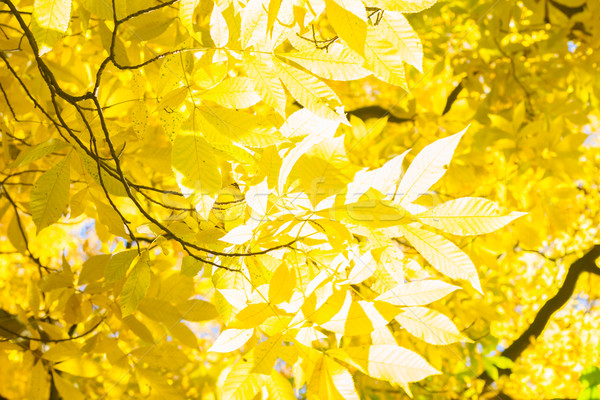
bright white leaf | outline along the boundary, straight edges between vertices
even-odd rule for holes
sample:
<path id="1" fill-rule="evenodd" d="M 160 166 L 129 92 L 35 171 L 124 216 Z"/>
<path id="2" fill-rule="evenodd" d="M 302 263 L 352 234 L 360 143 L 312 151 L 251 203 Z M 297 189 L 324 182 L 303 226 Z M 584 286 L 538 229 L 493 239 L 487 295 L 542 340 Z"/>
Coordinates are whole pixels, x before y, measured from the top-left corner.
<path id="1" fill-rule="evenodd" d="M 437 182 L 445 173 L 453 156 L 456 147 L 468 128 L 467 126 L 463 131 L 445 138 L 436 141 L 428 145 L 416 156 L 404 175 L 401 181 L 394 199 L 400 206 L 404 206 L 412 202 L 429 190 L 431 186 Z"/>
<path id="2" fill-rule="evenodd" d="M 224 236 L 219 239 L 220 240 L 232 244 L 236 245 L 240 245 L 245 243 L 252 239 L 253 235 L 253 228 L 248 225 L 239 225 L 231 230 Z"/>
<path id="3" fill-rule="evenodd" d="M 449 318 L 440 312 L 423 307 L 408 307 L 400 314 L 395 317 L 396 321 L 412 335 L 428 343 L 436 345 L 446 345 L 461 341 L 466 341 L 470 342 L 470 339 L 459 332 L 457 328 Z"/>
<path id="4" fill-rule="evenodd" d="M 331 350 L 326 353 L 352 365 L 372 377 L 378 379 L 401 385 L 411 382 L 419 381 L 431 375 L 439 374 L 441 373 L 428 364 L 425 359 L 413 351 L 400 347 L 392 345 L 375 345 L 371 346 L 354 347 Z"/>
<path id="5" fill-rule="evenodd" d="M 210 19 L 210 35 L 217 48 L 221 48 L 226 46 L 229 40 L 229 30 L 226 22 L 218 7 L 215 5 L 212 11 Z"/>
<path id="6" fill-rule="evenodd" d="M 449 201 L 432 208 L 416 216 L 423 223 L 448 233 L 456 235 L 476 235 L 489 233 L 498 230 L 514 220 L 526 214 L 521 212 L 512 212 L 507 215 L 499 215 L 498 203 L 482 198 L 466 197 Z"/>
<path id="7" fill-rule="evenodd" d="M 257 43 L 265 41 L 267 37 L 268 7 L 268 2 L 265 0 L 249 0 L 243 10 L 241 24 L 241 42 L 244 49 Z"/>
<path id="8" fill-rule="evenodd" d="M 222 331 L 218 338 L 208 350 L 210 352 L 214 352 L 225 353 L 234 351 L 241 347 L 253 336 L 254 330 L 252 329 L 226 329 Z"/>
<path id="9" fill-rule="evenodd" d="M 401 284 L 383 293 L 374 299 L 376 301 L 381 301 L 400 306 L 420 306 L 425 305 L 440 299 L 460 288 L 460 287 L 452 285 L 440 280 L 422 280 Z"/>

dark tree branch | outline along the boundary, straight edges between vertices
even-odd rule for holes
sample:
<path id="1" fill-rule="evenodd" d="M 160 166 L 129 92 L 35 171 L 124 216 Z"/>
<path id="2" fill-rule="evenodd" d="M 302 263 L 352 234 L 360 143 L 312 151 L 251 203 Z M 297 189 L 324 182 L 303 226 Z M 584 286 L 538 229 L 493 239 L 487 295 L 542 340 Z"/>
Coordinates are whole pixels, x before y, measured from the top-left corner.
<path id="1" fill-rule="evenodd" d="M 457 99 L 459 94 L 460 94 L 464 87 L 463 83 L 464 81 L 465 80 L 461 80 L 461 82 L 455 87 L 447 98 L 447 101 L 443 111 L 442 114 L 443 115 L 447 114 L 450 110 Z"/>
<path id="2" fill-rule="evenodd" d="M 564 306 L 570 299 L 574 291 L 578 279 L 581 274 L 585 272 L 600 275 L 600 269 L 595 263 L 596 259 L 600 256 L 600 243 L 590 249 L 587 253 L 577 260 L 571 265 L 563 283 L 556 295 L 547 301 L 540 309 L 532 322 L 526 330 L 508 347 L 500 355 L 514 361 L 523 353 L 530 344 L 531 340 L 540 336 L 553 314 Z M 478 377 L 484 380 L 486 385 L 484 391 L 489 391 L 489 386 L 494 380 L 485 372 Z M 512 369 L 498 369 L 499 375 L 510 375 Z"/>
<path id="3" fill-rule="evenodd" d="M 389 110 L 376 105 L 358 108 L 353 110 L 347 111 L 348 114 L 356 116 L 364 120 L 371 118 L 382 118 L 388 115 L 388 122 L 395 123 L 399 123 L 410 122 L 414 121 L 414 117 L 408 118 L 401 118 L 396 116 Z"/>
<path id="4" fill-rule="evenodd" d="M 584 12 L 586 5 L 586 1 L 582 0 L 582 4 L 578 6 L 572 7 L 562 4 L 554 0 L 548 0 L 548 2 L 562 13 L 569 18 L 576 14 Z"/>

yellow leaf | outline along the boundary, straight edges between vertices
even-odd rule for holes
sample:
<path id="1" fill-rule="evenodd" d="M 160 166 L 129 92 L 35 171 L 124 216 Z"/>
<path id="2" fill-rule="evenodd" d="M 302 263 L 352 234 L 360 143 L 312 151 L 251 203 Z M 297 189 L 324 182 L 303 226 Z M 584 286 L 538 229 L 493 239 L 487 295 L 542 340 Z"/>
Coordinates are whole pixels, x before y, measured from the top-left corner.
<path id="1" fill-rule="evenodd" d="M 38 232 L 54 223 L 60 218 L 68 203 L 69 198 L 70 176 L 70 157 L 68 156 L 40 176 L 36 182 L 31 192 L 30 209 L 32 216 Z"/>
<path id="2" fill-rule="evenodd" d="M 526 214 L 521 212 L 512 212 L 506 216 L 499 215 L 498 204 L 484 198 L 465 197 L 446 202 L 417 215 L 420 221 L 428 225 L 448 233 L 456 235 L 475 235 L 489 233 L 499 229 L 516 219 Z"/>
<path id="3" fill-rule="evenodd" d="M 301 186 L 309 196 L 309 200 L 315 205 L 324 198 L 343 191 L 356 170 L 348 163 L 343 140 L 345 139 L 341 136 L 334 138 L 325 140 L 315 145 L 311 149 L 301 156 L 293 167 L 288 179 L 298 179 Z"/>
<path id="4" fill-rule="evenodd" d="M 136 102 L 131 110 L 132 126 L 135 133 L 138 139 L 141 140 L 144 138 L 147 124 L 148 120 L 148 112 L 145 102 Z"/>
<path id="5" fill-rule="evenodd" d="M 254 56 L 249 53 L 244 53 L 243 60 L 249 78 L 253 81 L 256 90 L 262 97 L 265 103 L 271 107 L 282 116 L 285 116 L 286 98 L 285 91 L 281 82 L 277 77 L 272 66 L 259 57 Z"/>
<path id="6" fill-rule="evenodd" d="M 472 287 L 482 294 L 482 291 L 476 268 L 468 256 L 453 243 L 446 239 L 432 232 L 414 227 L 409 225 L 401 225 L 397 228 L 415 248 L 432 266 L 443 274 L 453 279 L 469 281 Z"/>
<path id="7" fill-rule="evenodd" d="M 253 399 L 257 393 L 261 392 L 263 386 L 268 378 L 268 377 L 262 374 L 252 373 L 251 371 L 254 366 L 254 363 L 248 354 L 233 366 L 229 372 L 224 383 L 220 388 L 221 399 L 236 400 L 242 400 Z"/>
<path id="8" fill-rule="evenodd" d="M 275 399 L 288 400 L 296 400 L 297 398 L 294 393 L 294 391 L 290 381 L 276 370 L 272 368 L 271 372 L 270 377 L 266 379 L 265 385 L 271 398 Z"/>
<path id="9" fill-rule="evenodd" d="M 148 256 L 148 251 L 142 253 L 138 261 L 127 278 L 120 295 L 120 305 L 123 316 L 126 316 L 135 311 L 139 303 L 143 299 L 150 284 L 151 277 L 151 273 Z"/>
<path id="10" fill-rule="evenodd" d="M 194 116 L 198 128 L 207 141 L 213 145 L 213 143 L 229 145 L 234 144 L 255 148 L 263 148 L 273 144 L 277 144 L 281 142 L 283 138 L 268 120 L 260 116 L 240 111 L 236 111 L 223 108 L 209 107 L 204 105 L 196 109 Z"/>
<path id="11" fill-rule="evenodd" d="M 36 40 L 39 50 L 39 55 L 42 55 L 51 50 L 55 43 L 63 36 L 67 29 L 69 24 L 71 11 L 71 0 L 35 0 L 33 7 L 32 24 L 31 30 Z"/>
<path id="12" fill-rule="evenodd" d="M 404 328 L 412 335 L 428 343 L 436 345 L 446 345 L 460 341 L 464 341 L 471 342 L 469 338 L 461 334 L 451 320 L 443 314 L 437 311 L 422 307 L 408 307 L 401 313 L 395 317 L 398 322 Z"/>
<path id="13" fill-rule="evenodd" d="M 105 269 L 111 258 L 111 256 L 106 254 L 100 254 L 91 257 L 86 260 L 83 264 L 79 276 L 78 281 L 78 285 L 86 284 L 98 281 L 105 276 Z"/>
<path id="14" fill-rule="evenodd" d="M 142 323 L 132 315 L 128 315 L 127 317 L 123 318 L 123 321 L 130 330 L 141 339 L 149 343 L 154 343 L 154 339 L 149 329 Z"/>
<path id="15" fill-rule="evenodd" d="M 258 344 L 252 351 L 252 361 L 254 365 L 250 373 L 257 373 L 266 375 L 270 375 L 274 367 L 282 341 L 282 333 L 278 333 Z"/>
<path id="16" fill-rule="evenodd" d="M 333 90 L 315 76 L 293 67 L 273 58 L 275 67 L 279 77 L 293 97 L 303 106 L 322 118 L 340 122 L 347 123 L 345 115 L 338 111 L 334 111 L 333 108 L 339 107 L 341 103 L 338 97 Z"/>
<path id="17" fill-rule="evenodd" d="M 341 81 L 345 81 L 361 79 L 371 74 L 371 72 L 363 68 L 364 61 L 341 43 L 335 42 L 326 49 L 312 48 L 303 49 L 297 52 L 281 54 L 280 55 L 300 65 L 314 74 L 320 77 L 327 79 Z"/>
<path id="18" fill-rule="evenodd" d="M 110 206 L 99 200 L 95 199 L 94 198 L 94 202 L 98 216 L 98 221 L 95 223 L 100 223 L 106 226 L 111 234 L 125 238 L 129 238 L 123 221 L 119 215 L 112 206 Z"/>
<path id="19" fill-rule="evenodd" d="M 29 390 L 27 398 L 33 400 L 46 400 L 49 398 L 50 390 L 50 383 L 49 374 L 45 367 L 43 362 L 39 360 L 32 369 L 29 382 Z"/>
<path id="20" fill-rule="evenodd" d="M 255 329 L 226 329 L 222 331 L 218 338 L 208 350 L 208 351 L 222 353 L 231 352 L 243 346 L 253 335 Z"/>
<path id="21" fill-rule="evenodd" d="M 414 31 L 405 17 L 399 12 L 387 11 L 383 13 L 382 20 L 378 26 L 381 26 L 382 33 L 387 40 L 394 45 L 403 61 L 413 66 L 423 73 L 423 52 L 421 43 L 417 35 Z"/>
<path id="22" fill-rule="evenodd" d="M 8 226 L 6 233 L 10 242 L 17 251 L 24 253 L 27 249 L 27 247 L 24 230 L 23 223 L 20 219 L 19 215 L 15 212 Z"/>
<path id="23" fill-rule="evenodd" d="M 206 219 L 218 192 L 222 187 L 221 173 L 212 148 L 208 142 L 198 134 L 185 132 L 177 135 L 173 144 L 172 156 L 171 157 L 173 169 L 175 171 L 177 182 L 184 196 L 195 199 L 195 204 L 204 204 L 196 202 L 200 196 L 205 196 L 208 200 L 212 199 L 206 207 L 197 207 L 197 212 L 202 210 L 201 217 Z"/>
<path id="24" fill-rule="evenodd" d="M 85 358 L 77 358 L 75 359 L 71 359 L 58 364 L 54 364 L 54 369 L 76 376 L 84 377 L 88 378 L 92 378 L 96 376 L 100 373 L 100 369 L 97 363 L 89 359 Z"/>
<path id="25" fill-rule="evenodd" d="M 199 35 L 195 31 L 193 27 L 193 17 L 194 11 L 197 6 L 200 2 L 200 0 L 181 0 L 179 3 L 179 18 L 182 24 L 186 29 L 191 36 L 197 40 L 201 41 Z"/>
<path id="26" fill-rule="evenodd" d="M 412 13 L 419 12 L 428 8 L 435 4 L 438 0 L 373 0 L 372 4 L 387 11 L 397 11 L 403 13 Z"/>
<path id="27" fill-rule="evenodd" d="M 348 45 L 352 49 L 362 56 L 365 56 L 365 42 L 367 35 L 367 15 L 365 7 L 361 0 L 325 0 L 328 20 L 337 33 Z"/>
<path id="28" fill-rule="evenodd" d="M 66 379 L 59 374 L 54 371 L 52 373 L 54 385 L 55 385 L 58 392 L 64 399 L 75 400 L 81 400 L 85 399 L 85 398 L 81 391 Z"/>
<path id="29" fill-rule="evenodd" d="M 171 326 L 168 326 L 170 332 L 172 336 L 180 341 L 185 345 L 193 349 L 198 348 L 197 338 L 193 331 L 187 326 L 183 322 L 179 322 Z"/>
<path id="30" fill-rule="evenodd" d="M 405 77 L 405 72 L 402 58 L 398 53 L 394 45 L 385 39 L 377 27 L 369 27 L 368 30 L 365 48 L 365 68 L 373 72 L 376 77 L 388 83 L 401 87 L 407 91 L 408 88 Z"/>
<path id="31" fill-rule="evenodd" d="M 258 303 L 254 304 L 250 304 L 244 308 L 235 315 L 235 319 L 228 325 L 233 328 L 240 328 L 244 329 L 256 327 L 262 323 L 267 318 L 273 315 L 274 311 L 268 303 Z"/>
<path id="32" fill-rule="evenodd" d="M 178 305 L 178 309 L 182 315 L 182 318 L 188 321 L 195 321 L 193 322 L 205 321 L 215 319 L 218 315 L 217 311 L 215 307 L 212 303 L 206 301 L 195 299 L 190 299 L 185 302 Z"/>
<path id="33" fill-rule="evenodd" d="M 213 101 L 227 108 L 240 109 L 251 107 L 257 103 L 261 98 L 259 94 L 254 90 L 254 82 L 248 78 L 244 77 L 233 77 L 222 81 L 216 86 L 202 93 L 201 96 L 204 99 Z"/>
<path id="34" fill-rule="evenodd" d="M 276 304 L 283 302 L 287 302 L 290 300 L 296 285 L 296 274 L 294 269 L 289 267 L 286 263 L 282 263 L 274 272 L 269 285 L 268 297 L 270 302 Z"/>
<path id="35" fill-rule="evenodd" d="M 145 298 L 139 302 L 138 308 L 143 314 L 156 321 L 164 323 L 169 327 L 179 321 L 182 317 L 177 308 L 165 300 L 154 298 Z"/>
<path id="36" fill-rule="evenodd" d="M 101 169 L 101 176 L 98 172 L 98 165 L 96 161 L 82 151 L 78 151 L 78 153 L 81 163 L 87 172 L 89 173 L 96 183 L 101 184 L 108 192 L 108 193 L 115 196 L 126 197 L 127 193 L 124 186 L 118 179 L 111 175 L 103 169 Z"/>
<path id="37" fill-rule="evenodd" d="M 321 399 L 344 400 L 359 400 L 351 374 L 342 366 L 324 354 L 316 362 L 313 369 L 310 380 L 307 385 L 307 391 L 311 394 Z"/>
<path id="38" fill-rule="evenodd" d="M 287 181 L 287 179 L 297 161 L 308 151 L 313 147 L 327 139 L 329 139 L 334 135 L 329 136 L 323 135 L 308 135 L 299 143 L 288 152 L 283 159 L 279 172 L 278 181 L 278 192 L 283 194 Z"/>

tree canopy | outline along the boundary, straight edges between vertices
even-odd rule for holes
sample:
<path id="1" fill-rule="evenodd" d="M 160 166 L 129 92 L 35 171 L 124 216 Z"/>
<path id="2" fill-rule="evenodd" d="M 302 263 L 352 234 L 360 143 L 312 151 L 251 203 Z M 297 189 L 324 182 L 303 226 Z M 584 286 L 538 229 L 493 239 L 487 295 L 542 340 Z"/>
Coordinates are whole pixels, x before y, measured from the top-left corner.
<path id="1" fill-rule="evenodd" d="M 599 95 L 600 3 L 591 0 L 455 1 L 415 0 L 0 0 L 0 289 L 0 399 L 158 398 L 256 399 L 532 398 L 597 398 L 600 387 L 598 264 Z"/>

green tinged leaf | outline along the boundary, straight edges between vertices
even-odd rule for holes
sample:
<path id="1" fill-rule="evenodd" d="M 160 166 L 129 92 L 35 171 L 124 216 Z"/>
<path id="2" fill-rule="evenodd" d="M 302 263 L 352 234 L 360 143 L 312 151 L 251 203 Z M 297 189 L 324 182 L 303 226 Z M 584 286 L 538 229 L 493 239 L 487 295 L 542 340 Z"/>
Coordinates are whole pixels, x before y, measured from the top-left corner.
<path id="1" fill-rule="evenodd" d="M 65 210 L 68 204 L 70 183 L 70 156 L 67 156 L 60 162 L 40 176 L 36 182 L 31 192 L 30 207 L 32 217 L 38 232 L 56 222 Z"/>
<path id="2" fill-rule="evenodd" d="M 105 271 L 106 265 L 110 262 L 111 256 L 107 254 L 99 254 L 101 255 L 96 255 L 89 258 L 83 263 L 82 268 L 79 274 L 78 284 L 80 285 L 95 282 L 99 280 L 105 276 Z"/>
<path id="3" fill-rule="evenodd" d="M 93 178 L 95 182 L 105 187 L 109 194 L 121 197 L 126 197 L 127 193 L 122 183 L 103 169 L 101 169 L 101 180 L 98 171 L 98 166 L 97 162 L 81 150 L 79 149 L 78 154 L 82 164 L 85 169 Z"/>
<path id="4" fill-rule="evenodd" d="M 127 250 L 112 255 L 110 260 L 104 269 L 104 276 L 106 282 L 113 282 L 124 278 L 132 262 L 138 255 L 137 250 Z"/>
<path id="5" fill-rule="evenodd" d="M 10 166 L 10 168 L 17 168 L 26 165 L 39 159 L 51 153 L 62 149 L 68 146 L 68 144 L 59 139 L 54 138 L 49 140 L 28 148 L 25 151 L 21 152 L 17 158 Z"/>
<path id="6" fill-rule="evenodd" d="M 138 305 L 145 296 L 151 280 L 151 273 L 148 252 L 143 252 L 127 278 L 120 294 L 120 305 L 123 316 L 127 316 L 136 310 Z"/>

